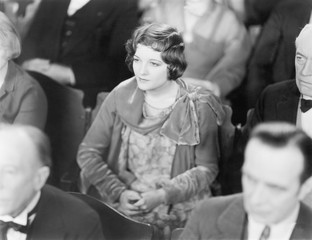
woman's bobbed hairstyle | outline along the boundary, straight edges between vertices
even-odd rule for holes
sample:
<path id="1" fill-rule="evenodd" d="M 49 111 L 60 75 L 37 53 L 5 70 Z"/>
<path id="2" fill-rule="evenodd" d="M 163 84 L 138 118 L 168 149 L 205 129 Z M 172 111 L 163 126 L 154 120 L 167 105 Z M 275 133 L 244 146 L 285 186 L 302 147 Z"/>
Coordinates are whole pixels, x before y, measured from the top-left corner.
<path id="1" fill-rule="evenodd" d="M 161 57 L 164 62 L 168 65 L 168 72 L 169 80 L 175 80 L 180 77 L 181 77 L 185 70 L 187 65 L 184 53 L 184 46 L 183 39 L 176 29 L 166 24 L 160 23 L 152 23 L 150 24 L 144 25 L 137 28 L 134 32 L 131 39 L 126 42 L 126 49 L 127 53 L 126 62 L 129 68 L 133 73 L 133 58 L 137 49 L 138 44 L 150 47 L 156 51 L 161 52 Z"/>
<path id="2" fill-rule="evenodd" d="M 20 55 L 21 51 L 21 46 L 19 33 L 17 31 L 14 25 L 3 12 L 0 12 L 0 47 L 2 48 L 6 51 L 8 60 L 10 60 L 16 58 Z"/>

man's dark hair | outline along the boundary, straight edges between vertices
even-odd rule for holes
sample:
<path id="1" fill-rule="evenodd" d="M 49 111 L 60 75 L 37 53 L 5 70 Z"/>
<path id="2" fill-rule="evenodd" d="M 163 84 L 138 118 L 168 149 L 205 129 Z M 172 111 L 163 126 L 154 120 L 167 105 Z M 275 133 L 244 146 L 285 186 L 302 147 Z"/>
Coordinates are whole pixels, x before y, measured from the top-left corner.
<path id="1" fill-rule="evenodd" d="M 289 123 L 283 122 L 266 122 L 258 125 L 254 128 L 250 136 L 249 140 L 254 139 L 258 139 L 263 143 L 269 146 L 277 148 L 283 148 L 291 146 L 297 148 L 302 154 L 304 159 L 304 163 L 303 172 L 301 173 L 300 180 L 301 183 L 305 182 L 312 174 L 312 140 L 304 131 Z"/>

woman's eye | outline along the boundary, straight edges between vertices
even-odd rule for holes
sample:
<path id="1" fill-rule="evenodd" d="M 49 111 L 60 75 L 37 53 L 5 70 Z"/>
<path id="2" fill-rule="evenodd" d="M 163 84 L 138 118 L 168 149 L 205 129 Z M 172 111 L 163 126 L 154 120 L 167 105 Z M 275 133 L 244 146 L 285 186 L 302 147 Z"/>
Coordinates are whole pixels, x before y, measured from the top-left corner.
<path id="1" fill-rule="evenodd" d="M 135 59 L 134 57 L 133 62 L 138 62 L 140 60 L 136 58 Z"/>
<path id="2" fill-rule="evenodd" d="M 155 67 L 160 66 L 160 64 L 155 62 L 151 62 L 150 64 Z"/>

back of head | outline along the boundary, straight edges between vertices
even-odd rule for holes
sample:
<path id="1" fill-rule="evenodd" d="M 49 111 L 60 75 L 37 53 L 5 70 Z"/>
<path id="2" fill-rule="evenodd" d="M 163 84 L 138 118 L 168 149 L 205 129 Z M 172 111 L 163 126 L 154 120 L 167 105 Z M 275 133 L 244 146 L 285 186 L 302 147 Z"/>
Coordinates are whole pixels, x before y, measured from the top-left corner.
<path id="1" fill-rule="evenodd" d="M 50 156 L 50 148 L 49 141 L 45 134 L 38 129 L 32 126 L 0 124 L 0 169 L 1 173 L 0 188 L 0 215 L 8 215 L 13 217 L 18 216 L 41 190 L 45 184 L 50 172 L 51 161 Z"/>
<path id="2" fill-rule="evenodd" d="M 3 12 L 0 12 L 0 48 L 5 49 L 3 50 L 7 51 L 7 56 L 8 60 L 10 60 L 16 58 L 20 55 L 21 51 L 21 47 L 20 38 L 19 34 L 14 25 Z"/>
<path id="3" fill-rule="evenodd" d="M 139 44 L 150 47 L 154 50 L 160 52 L 162 59 L 168 66 L 169 80 L 175 80 L 180 77 L 181 77 L 185 70 L 187 65 L 185 58 L 184 51 L 184 44 L 183 39 L 181 35 L 177 30 L 177 29 L 163 23 L 151 23 L 138 27 L 134 32 L 131 39 L 128 40 L 126 44 L 127 55 L 126 62 L 130 70 L 133 71 L 132 66 L 133 61 L 133 57 L 136 53 L 137 45 Z"/>
<path id="4" fill-rule="evenodd" d="M 18 142 L 22 145 L 30 144 L 34 148 L 40 165 L 49 167 L 50 168 L 52 164 L 51 157 L 51 151 L 50 142 L 47 136 L 39 129 L 33 126 L 27 125 L 16 125 L 0 124 L 0 144 L 6 142 L 5 145 L 14 144 L 14 142 Z"/>
<path id="5" fill-rule="evenodd" d="M 294 125 L 284 122 L 268 122 L 266 123 L 262 123 L 255 127 L 250 135 L 249 142 L 254 139 L 260 140 L 264 144 L 276 149 L 290 147 L 295 147 L 300 151 L 303 156 L 304 160 L 304 169 L 301 175 L 300 181 L 302 183 L 309 178 L 312 174 L 312 140 L 303 130 L 299 129 Z"/>

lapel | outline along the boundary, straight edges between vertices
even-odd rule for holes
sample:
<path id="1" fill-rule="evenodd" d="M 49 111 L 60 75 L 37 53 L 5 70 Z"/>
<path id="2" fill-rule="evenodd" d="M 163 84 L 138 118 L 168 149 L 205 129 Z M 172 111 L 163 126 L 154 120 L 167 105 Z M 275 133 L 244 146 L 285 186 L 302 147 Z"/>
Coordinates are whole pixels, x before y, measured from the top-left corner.
<path id="1" fill-rule="evenodd" d="M 8 67 L 7 74 L 6 74 L 4 82 L 0 89 L 0 119 L 3 119 L 4 114 L 7 112 L 8 104 L 8 102 L 10 102 L 11 97 L 8 97 L 8 94 L 12 94 L 13 90 L 14 92 L 14 87 L 16 83 L 16 78 L 18 77 L 16 73 L 17 70 L 14 64 L 10 60 L 8 63 Z"/>
<path id="2" fill-rule="evenodd" d="M 308 239 L 312 239 L 312 212 L 310 208 L 306 205 L 303 203 L 301 203 L 298 217 L 297 222 L 294 229 L 292 234 L 290 238 L 292 240 Z"/>
<path id="3" fill-rule="evenodd" d="M 56 196 L 52 194 L 46 185 L 42 190 L 37 213 L 35 218 L 30 228 L 30 232 L 28 233 L 27 240 L 57 239 L 60 240 L 64 239 L 64 231 L 63 220 L 61 216 L 62 212 L 60 212 L 60 205 L 58 201 Z"/>
<path id="4" fill-rule="evenodd" d="M 242 194 L 239 194 L 234 201 L 230 203 L 228 207 L 220 216 L 217 222 L 217 226 L 219 231 L 219 235 L 216 236 L 216 239 L 242 239 L 243 236 L 246 236 L 245 232 L 246 228 L 247 221 L 246 220 L 246 214 L 244 209 L 243 202 Z"/>
<path id="5" fill-rule="evenodd" d="M 297 115 L 298 105 L 300 94 L 295 82 L 294 80 L 290 82 L 289 87 L 285 91 L 280 94 L 282 94 L 278 101 L 276 103 L 276 107 L 277 111 L 276 112 L 278 121 L 279 120 L 286 121 L 291 123 L 296 124 Z"/>

